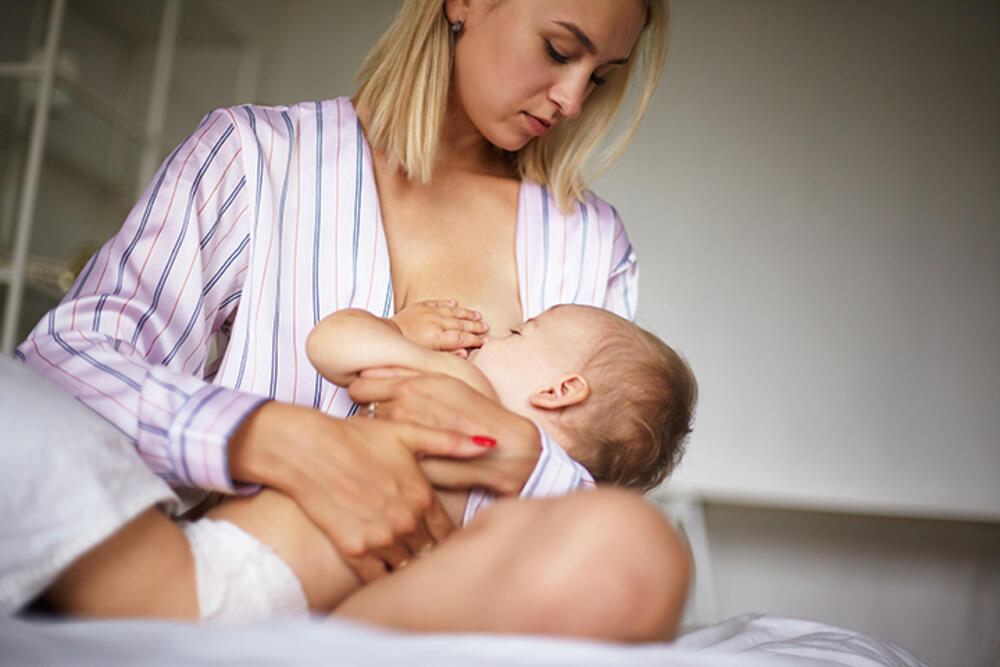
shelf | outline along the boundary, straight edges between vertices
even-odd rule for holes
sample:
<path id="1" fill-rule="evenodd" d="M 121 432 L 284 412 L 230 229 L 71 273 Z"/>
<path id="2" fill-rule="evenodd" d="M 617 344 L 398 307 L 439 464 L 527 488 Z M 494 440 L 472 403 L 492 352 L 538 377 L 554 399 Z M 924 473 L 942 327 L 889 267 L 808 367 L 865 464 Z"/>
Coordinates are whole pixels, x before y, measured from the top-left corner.
<path id="1" fill-rule="evenodd" d="M 0 78 L 9 78 L 22 79 L 35 78 L 41 75 L 43 69 L 40 65 L 21 62 L 0 62 Z"/>
<path id="2" fill-rule="evenodd" d="M 43 295 L 61 300 L 67 291 L 60 284 L 68 284 L 66 262 L 52 258 L 37 256 L 29 256 L 26 268 L 25 283 Z M 12 268 L 6 259 L 0 261 L 0 285 L 8 285 L 12 282 L 13 276 Z"/>
<path id="3" fill-rule="evenodd" d="M 82 107 L 134 142 L 141 144 L 146 141 L 146 134 L 144 124 L 126 112 L 120 110 L 80 84 L 61 75 L 56 75 L 55 80 L 56 89 L 65 93 Z"/>

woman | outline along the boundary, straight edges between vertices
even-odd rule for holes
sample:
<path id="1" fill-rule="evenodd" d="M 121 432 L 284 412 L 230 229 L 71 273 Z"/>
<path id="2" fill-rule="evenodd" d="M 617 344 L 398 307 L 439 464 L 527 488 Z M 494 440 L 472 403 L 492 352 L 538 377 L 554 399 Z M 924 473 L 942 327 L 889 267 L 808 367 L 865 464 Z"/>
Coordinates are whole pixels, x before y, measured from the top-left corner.
<path id="1" fill-rule="evenodd" d="M 286 108 L 243 107 L 214 111 L 167 160 L 119 233 L 89 263 L 66 300 L 43 320 L 17 353 L 136 439 L 137 449 L 153 469 L 170 482 L 232 493 L 270 486 L 295 499 L 365 582 L 377 579 L 443 539 L 452 528 L 430 488 L 484 485 L 505 494 L 516 492 L 532 472 L 541 445 L 536 427 L 452 380 L 434 376 L 363 378 L 350 387 L 350 398 L 324 382 L 305 361 L 304 338 L 323 314 L 352 305 L 381 315 L 403 314 L 429 299 L 450 298 L 479 311 L 493 332 L 510 329 L 554 303 L 574 301 L 607 307 L 631 318 L 636 276 L 634 255 L 613 209 L 586 191 L 584 169 L 614 117 L 638 59 L 644 60 L 642 96 L 628 133 L 601 158 L 599 169 L 618 156 L 651 97 L 662 67 L 667 19 L 665 3 L 649 0 L 409 0 L 363 65 L 357 97 Z M 663 583 L 656 568 L 677 550 L 668 528 L 630 495 L 601 491 L 584 500 L 568 498 L 529 512 L 501 508 L 477 530 L 491 550 L 516 533 L 518 544 L 543 543 L 552 567 L 538 568 L 538 554 L 528 548 L 509 554 L 511 571 L 559 570 L 551 598 L 568 613 L 526 628 L 516 586 L 490 575 L 488 565 L 466 565 L 454 599 L 428 627 L 398 617 L 398 594 L 411 601 L 437 585 L 453 548 L 433 553 L 416 565 L 366 588 L 352 615 L 406 627 L 470 629 L 538 629 L 621 638 L 662 637 L 676 624 L 678 585 Z M 466 462 L 420 469 L 419 456 L 469 456 L 464 442 L 477 434 L 493 438 L 512 451 L 529 453 L 505 469 Z M 606 576 L 603 610 L 622 620 L 613 628 L 574 599 L 583 590 L 570 574 L 588 577 L 595 593 Z M 209 340 L 220 329 L 231 337 L 217 370 L 206 373 Z M 370 404 L 378 420 L 341 420 L 352 411 L 350 399 Z M 651 585 L 640 594 L 620 594 L 622 575 Z M 511 597 L 505 614 L 492 604 L 471 609 L 495 592 Z M 453 323 L 467 332 L 460 345 L 475 346 L 484 327 Z M 126 537 L 157 517 L 149 514 L 120 533 Z M 572 519 L 587 515 L 586 531 Z M 627 510 L 636 521 L 617 520 Z"/>

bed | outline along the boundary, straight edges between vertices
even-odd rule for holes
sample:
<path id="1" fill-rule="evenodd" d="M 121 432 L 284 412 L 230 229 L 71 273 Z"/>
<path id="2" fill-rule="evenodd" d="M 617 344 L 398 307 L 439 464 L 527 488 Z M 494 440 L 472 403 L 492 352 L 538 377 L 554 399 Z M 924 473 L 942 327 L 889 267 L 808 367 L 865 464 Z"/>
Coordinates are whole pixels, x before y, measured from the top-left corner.
<path id="1" fill-rule="evenodd" d="M 174 510 L 183 502 L 143 464 L 128 439 L 79 403 L 19 362 L 0 356 L 0 421 L 4 426 L 0 455 L 0 614 L 0 664 L 80 664 L 125 665 L 254 663 L 259 664 L 333 664 L 534 665 L 832 665 L 911 667 L 923 664 L 901 648 L 870 635 L 808 621 L 755 614 L 745 615 L 687 633 L 674 642 L 630 645 L 528 636 L 465 634 L 407 634 L 330 619 L 306 618 L 227 628 L 144 620 L 60 620 L 20 612 L 68 564 L 153 503 Z"/>
<path id="2" fill-rule="evenodd" d="M 684 635 L 675 642 L 630 645 L 539 637 L 471 634 L 408 634 L 324 619 L 287 620 L 244 627 L 215 628 L 190 624 L 148 621 L 81 621 L 61 622 L 9 617 L 0 622 L 0 664 L 203 665 L 249 663 L 263 665 L 324 663 L 356 665 L 425 664 L 442 666 L 499 665 L 549 666 L 554 665 L 664 665 L 700 667 L 774 665 L 885 667 L 917 667 L 923 664 L 901 648 L 871 636 L 808 621 L 749 614 Z"/>

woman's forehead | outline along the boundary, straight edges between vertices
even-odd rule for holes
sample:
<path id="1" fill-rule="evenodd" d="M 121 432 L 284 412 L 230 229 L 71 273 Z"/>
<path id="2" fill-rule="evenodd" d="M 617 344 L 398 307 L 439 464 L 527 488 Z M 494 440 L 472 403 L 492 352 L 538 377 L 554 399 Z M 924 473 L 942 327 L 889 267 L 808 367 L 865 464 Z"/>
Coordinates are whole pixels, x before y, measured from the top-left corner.
<path id="1" fill-rule="evenodd" d="M 646 4 L 644 0 L 504 0 L 498 5 L 510 5 L 507 9 L 526 13 L 536 20 L 578 42 L 587 51 L 606 60 L 620 60 L 628 57 L 635 40 L 645 24 Z"/>

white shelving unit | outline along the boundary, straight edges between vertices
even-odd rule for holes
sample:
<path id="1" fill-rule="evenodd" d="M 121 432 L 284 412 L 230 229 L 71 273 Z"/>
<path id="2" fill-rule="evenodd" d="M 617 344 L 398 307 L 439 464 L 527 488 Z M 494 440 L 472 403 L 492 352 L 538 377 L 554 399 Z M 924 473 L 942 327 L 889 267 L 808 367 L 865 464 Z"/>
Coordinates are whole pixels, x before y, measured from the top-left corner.
<path id="1" fill-rule="evenodd" d="M 55 303 L 66 287 L 67 256 L 50 256 L 33 250 L 32 236 L 43 234 L 86 236 L 86 245 L 96 246 L 106 241 L 105 229 L 115 229 L 123 220 L 110 218 L 139 197 L 175 138 L 166 136 L 168 111 L 181 86 L 174 70 L 179 48 L 219 48 L 233 50 L 232 64 L 215 73 L 227 83 L 232 95 L 190 102 L 191 106 L 232 104 L 252 100 L 260 51 L 257 31 L 226 0 L 51 0 L 47 6 L 36 1 L 25 5 L 36 32 L 44 32 L 29 43 L 21 61 L 0 62 L 0 84 L 15 101 L 9 121 L 0 131 L 7 130 L 6 155 L 0 142 L 0 159 L 6 163 L 0 184 L 0 287 L 6 287 L 0 342 L 1 353 L 12 354 L 21 330 L 26 288 Z M 82 192 L 101 193 L 116 205 L 94 214 L 100 221 L 102 231 L 72 229 L 73 220 L 40 220 L 39 209 L 47 172 L 69 174 Z M 95 59 L 90 45 L 109 34 L 124 54 L 124 66 L 115 69 L 112 81 L 78 76 L 72 52 L 66 48 L 68 15 L 74 11 L 102 31 L 74 35 L 76 54 Z M 61 125 L 52 123 L 56 108 L 71 108 Z M 196 82 L 203 74 L 190 68 L 183 74 Z M 44 197 L 71 195 L 44 192 Z M 194 113 L 206 113 L 209 108 L 196 108 Z"/>

